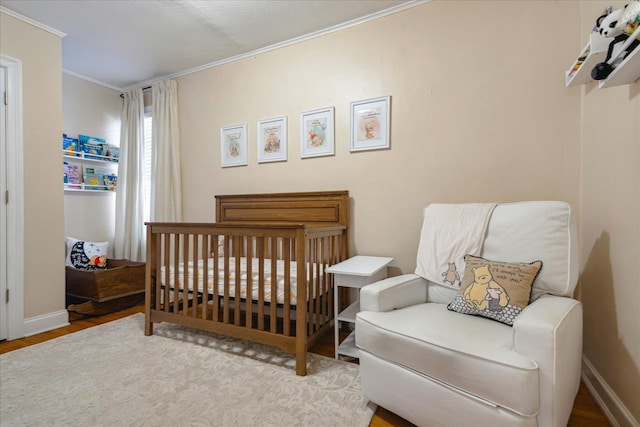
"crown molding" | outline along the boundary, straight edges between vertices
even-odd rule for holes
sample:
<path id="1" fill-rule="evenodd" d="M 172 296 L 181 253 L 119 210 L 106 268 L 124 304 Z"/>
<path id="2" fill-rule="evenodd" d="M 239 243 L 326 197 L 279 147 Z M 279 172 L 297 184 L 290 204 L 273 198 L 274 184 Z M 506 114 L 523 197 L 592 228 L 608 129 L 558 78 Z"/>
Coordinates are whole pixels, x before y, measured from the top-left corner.
<path id="1" fill-rule="evenodd" d="M 139 82 L 123 89 L 126 90 L 148 86 L 155 82 L 167 79 L 176 78 L 219 66 L 249 58 L 254 56 L 313 39 L 318 37 L 336 32 L 387 16 L 430 2 L 431 0 L 413 0 L 401 4 L 381 11 L 312 33 L 268 46 L 243 54 L 227 58 L 200 66 L 183 71 L 161 77 Z"/>
<path id="2" fill-rule="evenodd" d="M 87 81 L 104 87 L 112 90 L 120 92 L 124 92 L 125 90 L 121 88 L 117 87 L 89 77 L 83 75 L 63 68 L 61 73 L 68 75 Z"/>
<path id="3" fill-rule="evenodd" d="M 65 38 L 67 34 L 32 19 L 11 10 L 5 7 L 0 5 L 0 12 L 6 14 L 29 24 L 39 28 L 57 36 L 61 38 Z"/>

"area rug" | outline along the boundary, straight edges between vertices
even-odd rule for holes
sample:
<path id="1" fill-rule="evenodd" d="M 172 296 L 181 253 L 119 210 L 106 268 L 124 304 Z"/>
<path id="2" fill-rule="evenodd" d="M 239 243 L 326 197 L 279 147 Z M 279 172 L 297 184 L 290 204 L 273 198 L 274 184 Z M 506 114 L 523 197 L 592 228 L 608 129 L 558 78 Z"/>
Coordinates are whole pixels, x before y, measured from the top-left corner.
<path id="1" fill-rule="evenodd" d="M 308 353 L 307 376 L 302 377 L 295 374 L 295 357 L 270 347 L 164 323 L 154 325 L 154 336 L 146 337 L 143 332 L 144 314 L 136 314 L 122 319 L 0 355 L 0 426 L 307 426 L 368 426 L 376 407 L 368 402 L 360 392 L 359 369 L 357 365 L 314 354 Z"/>

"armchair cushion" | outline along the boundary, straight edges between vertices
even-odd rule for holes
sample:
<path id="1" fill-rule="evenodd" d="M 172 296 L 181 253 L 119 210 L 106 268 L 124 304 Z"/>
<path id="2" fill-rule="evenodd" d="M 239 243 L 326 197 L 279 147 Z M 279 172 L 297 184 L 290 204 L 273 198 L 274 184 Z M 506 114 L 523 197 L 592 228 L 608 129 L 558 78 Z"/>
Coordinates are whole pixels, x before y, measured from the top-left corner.
<path id="1" fill-rule="evenodd" d="M 356 321 L 356 342 L 359 348 L 384 360 L 389 360 L 436 381 L 461 393 L 471 396 L 493 406 L 500 406 L 525 416 L 535 416 L 539 409 L 538 367 L 535 361 L 513 350 L 513 329 L 501 323 L 474 316 L 467 316 L 447 310 L 445 304 L 423 303 L 401 309 L 385 312 L 359 312 Z"/>
<path id="2" fill-rule="evenodd" d="M 460 289 L 454 300 L 448 305 L 448 309 L 459 313 L 482 316 L 496 320 L 511 326 L 515 319 L 529 303 L 532 285 L 542 266 L 542 261 L 537 261 L 530 263 L 511 263 L 492 261 L 470 255 L 466 255 L 464 259 L 466 265 Z"/>

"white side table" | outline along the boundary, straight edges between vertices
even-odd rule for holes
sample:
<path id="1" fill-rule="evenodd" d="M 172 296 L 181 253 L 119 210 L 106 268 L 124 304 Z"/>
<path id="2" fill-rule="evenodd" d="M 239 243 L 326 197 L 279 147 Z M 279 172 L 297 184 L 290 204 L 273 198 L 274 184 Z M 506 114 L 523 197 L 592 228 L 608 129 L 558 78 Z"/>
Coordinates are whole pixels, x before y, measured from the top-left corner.
<path id="1" fill-rule="evenodd" d="M 356 314 L 360 311 L 359 294 L 359 289 L 368 284 L 387 278 L 387 265 L 393 261 L 393 258 L 385 257 L 363 256 L 355 256 L 344 261 L 327 268 L 326 272 L 334 274 L 334 313 L 337 313 L 334 327 L 335 337 L 335 358 L 338 359 L 339 355 L 343 355 L 358 358 L 359 352 L 355 344 L 355 329 L 341 344 L 339 341 L 339 331 L 341 322 L 346 322 L 355 324 Z M 343 287 L 358 288 L 358 293 L 357 300 L 340 313 L 338 313 L 339 301 L 339 287 Z"/>

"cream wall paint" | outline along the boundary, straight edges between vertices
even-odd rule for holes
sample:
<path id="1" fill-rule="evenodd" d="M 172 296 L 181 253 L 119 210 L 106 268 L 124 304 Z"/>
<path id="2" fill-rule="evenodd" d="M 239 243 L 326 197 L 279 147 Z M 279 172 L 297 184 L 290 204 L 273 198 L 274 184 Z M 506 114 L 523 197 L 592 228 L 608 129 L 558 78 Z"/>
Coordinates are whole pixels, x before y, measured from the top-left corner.
<path id="1" fill-rule="evenodd" d="M 63 190 L 60 184 L 61 170 L 59 161 L 52 161 L 60 158 L 60 141 L 62 130 L 61 81 L 61 41 L 59 37 L 0 12 L 0 53 L 22 60 L 23 80 L 23 138 L 24 182 L 24 247 L 25 257 L 24 288 L 24 315 L 26 319 L 65 310 L 63 224 Z"/>
<path id="2" fill-rule="evenodd" d="M 64 132 L 71 136 L 76 137 L 80 134 L 99 137 L 104 139 L 110 144 L 119 146 L 122 103 L 119 92 L 67 74 L 63 74 L 62 84 L 63 92 L 63 126 Z M 106 241 L 110 243 L 108 256 L 112 257 L 115 228 L 115 192 L 64 192 L 64 230 L 66 236 L 92 241 Z M 97 163 L 83 163 L 89 166 L 104 166 Z"/>
<path id="3" fill-rule="evenodd" d="M 551 32 L 540 31 L 540 21 L 549 27 L 562 28 L 569 34 L 579 33 L 573 2 L 431 2 L 384 18 L 258 56 L 179 78 L 179 102 L 182 152 L 184 217 L 188 220 L 214 220 L 214 195 L 229 193 L 347 189 L 352 199 L 351 254 L 394 256 L 393 274 L 413 272 L 423 207 L 432 202 L 508 201 L 538 199 L 560 199 L 578 207 L 579 151 L 578 129 L 580 93 L 567 91 L 556 64 L 568 64 L 575 53 L 575 45 Z M 349 153 L 349 102 L 385 95 L 392 95 L 391 150 Z M 335 105 L 336 156 L 300 160 L 300 112 Z M 283 163 L 257 164 L 256 120 L 284 115 L 289 116 L 289 160 Z M 249 165 L 244 167 L 220 168 L 219 127 L 248 123 Z"/>
<path id="4" fill-rule="evenodd" d="M 571 90 L 581 92 L 583 98 L 582 107 L 581 236 L 582 273 L 579 294 L 584 306 L 584 355 L 635 419 L 636 425 L 640 420 L 640 284 L 640 256 L 640 81 L 633 84 L 600 90 L 595 83 Z M 588 32 L 597 16 L 610 3 L 582 1 L 582 10 L 584 34 Z M 624 7 L 625 2 L 616 2 L 614 8 Z M 576 53 L 582 47 L 576 46 Z"/>

